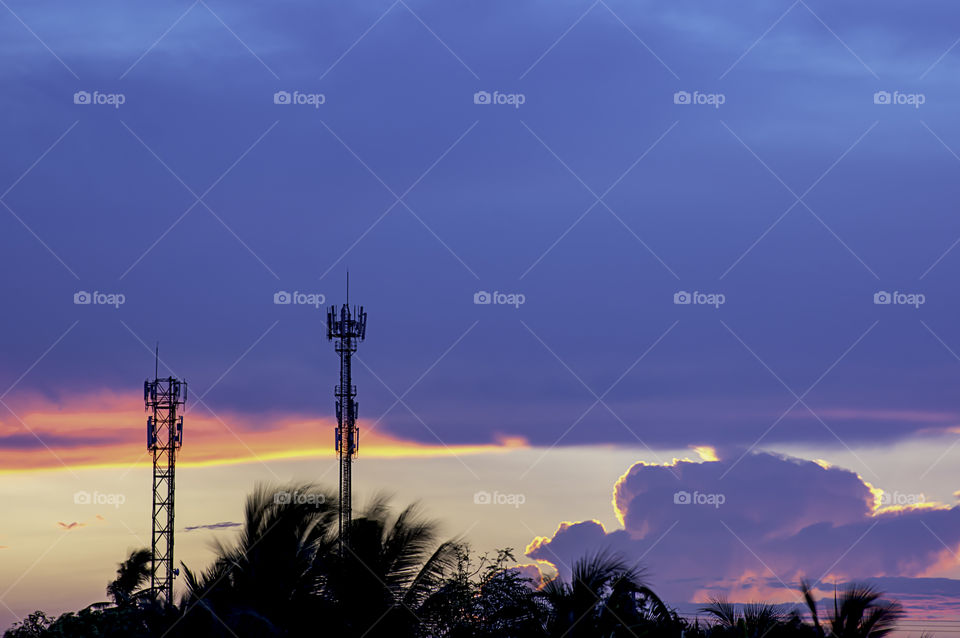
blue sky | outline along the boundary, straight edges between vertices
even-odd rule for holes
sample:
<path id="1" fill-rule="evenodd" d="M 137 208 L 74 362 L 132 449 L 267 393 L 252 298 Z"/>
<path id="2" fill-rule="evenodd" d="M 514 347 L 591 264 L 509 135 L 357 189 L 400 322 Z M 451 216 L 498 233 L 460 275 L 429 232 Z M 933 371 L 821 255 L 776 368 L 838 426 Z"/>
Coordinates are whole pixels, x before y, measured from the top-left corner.
<path id="1" fill-rule="evenodd" d="M 142 7 L 116 2 L 88 5 L 9 2 L 0 11 L 0 139 L 0 254 L 4 264 L 0 386 L 9 414 L 0 413 L 0 449 L 13 456 L 56 432 L 31 436 L 18 414 L 41 402 L 72 413 L 85 393 L 134 391 L 151 369 L 153 343 L 176 374 L 187 377 L 209 413 L 244 414 L 251 430 L 271 431 L 279 413 L 329 419 L 337 366 L 317 307 L 274 304 L 277 291 L 325 295 L 327 303 L 343 302 L 345 271 L 351 272 L 351 300 L 365 304 L 371 319 L 357 370 L 362 415 L 386 435 L 423 445 L 486 445 L 514 437 L 547 454 L 567 446 L 609 446 L 653 463 L 691 446 L 711 446 L 725 463 L 753 449 L 845 460 L 870 483 L 892 490 L 903 469 L 951 463 L 958 419 L 954 389 L 960 379 L 958 306 L 953 285 L 960 267 L 960 220 L 955 213 L 959 173 L 957 7 L 945 1 L 917 7 L 894 3 L 752 2 L 722 8 L 691 2 L 469 2 L 452 5 L 404 0 L 351 6 L 293 2 L 237 6 L 201 2 Z M 78 291 L 124 295 L 122 306 L 74 304 Z M 523 295 L 520 306 L 474 303 L 479 291 Z M 938 471 L 923 489 L 944 498 L 956 490 Z M 316 104 L 276 104 L 277 92 L 310 96 Z M 476 104 L 477 92 L 510 96 L 513 104 Z M 74 103 L 80 91 L 121 105 Z M 676 303 L 682 291 L 723 304 Z M 570 517 L 555 503 L 557 522 Z M 895 303 L 874 303 L 882 291 Z"/>
<path id="2" fill-rule="evenodd" d="M 61 140 L 4 198 L 9 207 L 6 253 L 31 275 L 8 280 L 11 379 L 75 319 L 79 333 L 52 353 L 65 376 L 75 377 L 94 356 L 114 359 L 86 382 L 125 385 L 142 350 L 118 319 L 201 378 L 214 378 L 276 320 L 277 330 L 244 360 L 251 370 L 283 366 L 290 374 L 229 375 L 211 400 L 255 410 L 281 405 L 307 409 L 316 404 L 309 391 L 322 365 L 312 314 L 272 306 L 272 292 L 288 288 L 341 296 L 344 268 L 354 270 L 354 293 L 372 308 L 372 336 L 392 345 L 370 364 L 390 385 L 410 383 L 475 321 L 481 322 L 450 361 L 459 374 L 433 378 L 431 394 L 455 399 L 440 418 L 453 420 L 465 403 L 537 405 L 536 413 L 498 426 L 484 409 L 443 436 L 484 440 L 495 427 L 549 440 L 558 414 L 580 385 L 534 337 L 539 337 L 590 386 L 606 387 L 677 320 L 677 329 L 610 396 L 639 419 L 643 397 L 688 405 L 691 394 L 710 401 L 748 394 L 758 404 L 779 399 L 782 389 L 730 333 L 738 335 L 791 386 L 808 386 L 874 322 L 881 323 L 838 373 L 874 379 L 819 387 L 823 399 L 906 409 L 917 394 L 944 410 L 942 393 L 918 383 L 908 391 L 899 372 L 884 379 L 884 362 L 940 378 L 957 370 L 931 330 L 951 345 L 950 246 L 960 232 L 948 205 L 954 170 L 949 54 L 931 68 L 952 41 L 930 44 L 944 17 L 886 14 L 861 23 L 829 7 L 756 7 L 737 16 L 707 15 L 693 5 L 645 11 L 612 5 L 532 7 L 468 6 L 451 15 L 431 6 L 384 5 L 359 15 L 298 6 L 236 10 L 188 4 L 135 23 L 117 7 L 52 24 L 25 5 L 18 14 L 63 61 L 63 65 L 13 16 L 3 24 L 18 64 L 8 68 L 5 174 L 11 184 L 56 140 Z M 84 288 L 122 292 L 128 301 L 118 312 L 94 314 L 71 306 L 71 293 Z M 487 289 L 523 293 L 527 303 L 515 313 L 472 306 L 472 292 Z M 885 289 L 925 293 L 921 313 L 873 306 L 872 293 Z M 728 302 L 714 314 L 672 304 L 674 291 L 722 292 Z M 920 108 L 873 104 L 874 91 L 921 91 L 927 102 Z M 124 94 L 122 107 L 73 105 L 76 89 Z M 524 94 L 522 107 L 473 104 L 476 90 Z M 277 89 L 324 95 L 322 107 L 273 104 Z M 673 104 L 677 90 L 724 94 L 722 107 Z M 593 317 L 605 325 L 597 343 L 587 344 L 581 326 Z M 38 379 L 45 392 L 63 391 L 56 372 Z M 518 380 L 501 373 L 519 359 L 530 364 Z M 175 294 L 176 307 L 157 314 L 154 299 Z M 921 42 L 908 36 L 921 27 L 928 31 Z M 64 26 L 83 23 L 87 37 Z M 422 410 L 440 410 L 433 395 Z M 243 392 L 246 382 L 266 391 Z"/>

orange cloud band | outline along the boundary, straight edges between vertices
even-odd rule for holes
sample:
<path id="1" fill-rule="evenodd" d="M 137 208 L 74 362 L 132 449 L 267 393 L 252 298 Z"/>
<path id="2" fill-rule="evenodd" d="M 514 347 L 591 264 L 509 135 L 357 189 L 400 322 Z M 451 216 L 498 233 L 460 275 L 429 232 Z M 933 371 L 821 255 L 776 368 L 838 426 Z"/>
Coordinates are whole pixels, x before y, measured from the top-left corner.
<path id="1" fill-rule="evenodd" d="M 127 467 L 150 463 L 150 456 L 146 448 L 146 415 L 142 408 L 142 397 L 135 393 L 121 394 L 106 391 L 60 404 L 45 399 L 35 398 L 14 405 L 15 414 L 0 412 L 0 473 L 87 467 Z M 181 466 L 206 466 L 277 460 L 330 457 L 334 455 L 333 433 L 336 422 L 331 418 L 313 418 L 302 415 L 283 413 L 254 417 L 227 412 L 214 414 L 200 406 L 185 413 L 184 446 L 178 461 Z M 399 439 L 383 432 L 383 423 L 373 428 L 369 422 L 361 421 L 361 455 L 372 458 L 435 457 L 498 453 L 528 447 L 525 439 L 504 437 L 494 444 L 462 445 L 426 444 Z"/>

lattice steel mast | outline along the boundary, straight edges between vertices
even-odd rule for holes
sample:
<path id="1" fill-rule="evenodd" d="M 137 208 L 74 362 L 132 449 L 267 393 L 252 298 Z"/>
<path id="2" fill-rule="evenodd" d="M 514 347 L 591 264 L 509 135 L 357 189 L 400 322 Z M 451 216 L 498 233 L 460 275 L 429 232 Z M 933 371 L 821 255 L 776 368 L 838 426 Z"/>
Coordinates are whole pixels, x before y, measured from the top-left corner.
<path id="1" fill-rule="evenodd" d="M 367 316 L 362 306 L 351 308 L 349 304 L 349 274 L 347 280 L 347 303 L 343 304 L 338 313 L 335 306 L 329 307 L 327 318 L 327 340 L 336 340 L 335 348 L 340 357 L 340 383 L 335 387 L 336 411 L 338 426 L 335 431 L 335 449 L 338 454 L 339 468 L 339 551 L 343 555 L 352 518 L 352 461 L 358 450 L 358 429 L 356 425 L 358 406 L 356 400 L 356 387 L 352 384 L 351 367 L 351 359 L 357 348 L 357 344 L 365 338 L 366 322 Z"/>
<path id="2" fill-rule="evenodd" d="M 153 454 L 153 476 L 151 589 L 157 598 L 173 604 L 173 578 L 178 571 L 174 567 L 174 519 L 175 465 L 177 453 L 182 443 L 183 416 L 178 416 L 178 411 L 185 403 L 187 391 L 187 382 L 171 377 L 159 379 L 155 371 L 154 381 L 144 381 L 144 398 L 146 410 L 153 413 L 147 418 L 147 447 Z"/>

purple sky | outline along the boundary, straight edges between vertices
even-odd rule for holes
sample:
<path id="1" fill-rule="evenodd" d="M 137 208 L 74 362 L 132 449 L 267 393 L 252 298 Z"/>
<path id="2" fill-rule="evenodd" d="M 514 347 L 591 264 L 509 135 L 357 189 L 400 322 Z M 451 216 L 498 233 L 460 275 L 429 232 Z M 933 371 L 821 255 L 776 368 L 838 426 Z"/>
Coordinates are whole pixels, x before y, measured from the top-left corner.
<path id="1" fill-rule="evenodd" d="M 802 448 L 819 458 L 928 442 L 904 464 L 936 466 L 958 432 L 960 305 L 954 292 L 960 261 L 959 179 L 958 7 L 951 2 L 846 4 L 819 0 L 711 6 L 692 2 L 424 2 L 232 4 L 183 2 L 147 7 L 118 2 L 34 4 L 15 0 L 0 7 L 0 243 L 2 312 L 0 399 L 12 407 L 47 400 L 68 411 L 84 392 L 136 390 L 153 365 L 148 349 L 159 339 L 163 358 L 212 412 L 242 413 L 269 430 L 277 412 L 330 417 L 337 362 L 324 333 L 322 310 L 273 302 L 278 291 L 325 295 L 327 303 L 343 302 L 345 270 L 351 273 L 351 300 L 366 305 L 370 327 L 356 367 L 361 415 L 395 438 L 426 444 L 479 445 L 517 436 L 547 454 L 569 445 L 643 449 L 647 461 L 690 446 L 711 446 L 727 464 L 748 450 Z M 0 451 L 35 445 L 32 437 L 0 407 Z M 897 467 L 861 462 L 852 469 L 876 487 Z M 124 295 L 121 306 L 74 304 L 78 291 Z M 833 551 L 830 543 L 801 535 L 777 551 Z M 523 295 L 521 306 L 474 303 L 479 291 Z M 817 513 L 819 523 L 864 525 L 867 505 L 856 521 L 840 521 L 835 507 Z M 863 576 L 917 576 L 924 570 L 885 566 Z M 746 462 L 730 471 L 747 483 L 767 480 Z M 276 104 L 278 91 L 321 104 Z M 682 291 L 721 305 L 675 303 Z M 937 484 L 928 489 L 951 495 L 960 485 Z M 485 103 L 482 92 L 521 105 Z"/>

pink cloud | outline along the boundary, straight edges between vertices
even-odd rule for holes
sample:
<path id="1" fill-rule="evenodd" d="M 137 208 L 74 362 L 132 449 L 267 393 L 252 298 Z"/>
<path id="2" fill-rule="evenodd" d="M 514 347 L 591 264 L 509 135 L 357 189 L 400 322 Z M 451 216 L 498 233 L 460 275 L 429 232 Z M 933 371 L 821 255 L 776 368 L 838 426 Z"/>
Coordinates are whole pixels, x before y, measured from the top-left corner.
<path id="1" fill-rule="evenodd" d="M 851 471 L 795 458 L 756 452 L 739 459 L 739 453 L 713 462 L 677 461 L 669 465 L 634 464 L 614 486 L 613 505 L 625 528 L 608 532 L 596 521 L 561 524 L 551 537 L 537 537 L 527 548 L 528 557 L 553 564 L 561 575 L 569 575 L 569 567 L 579 556 L 603 548 L 612 549 L 648 568 L 649 578 L 661 594 L 674 603 L 699 602 L 718 594 L 784 602 L 796 601 L 796 585 L 800 578 L 830 582 L 873 577 L 915 577 L 942 574 L 958 565 L 956 553 L 960 547 L 960 507 L 878 509 L 879 491 Z"/>

